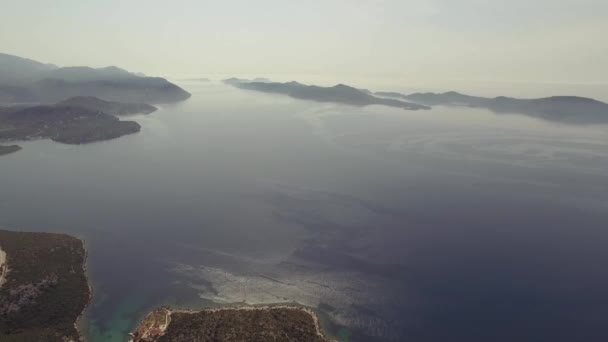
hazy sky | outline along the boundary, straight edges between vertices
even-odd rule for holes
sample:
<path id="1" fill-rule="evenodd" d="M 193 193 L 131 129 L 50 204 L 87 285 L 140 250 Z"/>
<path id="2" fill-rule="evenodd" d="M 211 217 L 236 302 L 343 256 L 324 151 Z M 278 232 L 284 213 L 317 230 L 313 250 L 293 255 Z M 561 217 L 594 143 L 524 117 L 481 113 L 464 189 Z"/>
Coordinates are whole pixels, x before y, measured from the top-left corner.
<path id="1" fill-rule="evenodd" d="M 428 79 L 462 79 L 561 82 L 608 82 L 608 0 L 268 0 L 227 0 L 217 1 L 195 0 L 0 0 L 0 51 L 62 65 L 119 66 L 153 75 L 176 76 L 204 76 L 213 73 L 293 73 L 398 75 Z"/>

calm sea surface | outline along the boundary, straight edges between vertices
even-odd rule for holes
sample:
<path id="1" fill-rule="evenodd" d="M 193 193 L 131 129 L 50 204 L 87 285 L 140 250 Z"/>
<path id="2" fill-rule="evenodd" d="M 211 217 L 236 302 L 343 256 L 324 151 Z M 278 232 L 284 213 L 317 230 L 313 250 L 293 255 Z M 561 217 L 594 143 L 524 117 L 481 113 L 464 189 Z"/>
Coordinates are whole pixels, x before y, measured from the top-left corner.
<path id="1" fill-rule="evenodd" d="M 162 304 L 197 307 L 243 302 L 251 304 L 293 302 L 319 308 L 328 329 L 343 341 L 608 341 L 608 126 L 569 126 L 517 115 L 498 115 L 479 109 L 438 107 L 430 111 L 413 112 L 379 106 L 360 108 L 303 101 L 235 89 L 215 83 L 188 83 L 183 86 L 194 94 L 188 102 L 167 106 L 152 115 L 132 117 L 142 125 L 142 133 L 115 140 L 83 146 L 69 146 L 48 141 L 24 142 L 20 152 L 0 158 L 0 227 L 18 230 L 64 232 L 85 238 L 89 252 L 89 273 L 95 293 L 85 324 L 91 341 L 122 341 L 144 311 Z M 608 98 L 595 90 L 598 99 Z"/>

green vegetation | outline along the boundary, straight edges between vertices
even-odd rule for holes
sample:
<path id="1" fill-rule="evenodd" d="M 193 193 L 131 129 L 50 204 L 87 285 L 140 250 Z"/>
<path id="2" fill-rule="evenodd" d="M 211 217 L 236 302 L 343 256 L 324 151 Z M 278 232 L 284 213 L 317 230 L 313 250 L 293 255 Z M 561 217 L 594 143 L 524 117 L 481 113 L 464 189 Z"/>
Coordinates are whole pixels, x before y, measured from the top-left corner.
<path id="1" fill-rule="evenodd" d="M 90 292 L 84 270 L 86 254 L 82 241 L 66 235 L 42 233 L 8 232 L 0 230 L 0 248 L 5 252 L 8 269 L 5 282 L 0 289 L 0 342 L 75 341 L 80 339 L 75 323 L 89 301 Z"/>
<path id="2" fill-rule="evenodd" d="M 133 342 L 149 341 L 154 342 L 189 342 L 193 341 L 202 342 L 220 341 L 281 342 L 330 342 L 320 331 L 317 318 L 311 311 L 296 307 L 265 307 L 263 308 L 232 308 L 209 310 L 205 310 L 198 312 L 172 312 L 167 309 L 161 309 L 153 312 L 148 315 L 133 334 Z"/>

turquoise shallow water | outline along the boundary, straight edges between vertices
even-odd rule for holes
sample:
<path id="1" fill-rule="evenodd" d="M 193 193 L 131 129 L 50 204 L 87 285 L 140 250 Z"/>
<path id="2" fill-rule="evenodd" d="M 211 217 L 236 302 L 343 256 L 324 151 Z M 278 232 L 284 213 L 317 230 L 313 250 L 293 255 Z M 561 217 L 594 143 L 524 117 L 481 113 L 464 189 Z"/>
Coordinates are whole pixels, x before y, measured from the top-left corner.
<path id="1" fill-rule="evenodd" d="M 163 304 L 194 307 L 243 302 L 250 304 L 292 302 L 319 308 L 335 328 L 335 334 L 349 341 L 504 341 L 577 340 L 583 333 L 589 342 L 605 335 L 608 280 L 605 224 L 608 220 L 608 127 L 567 126 L 516 115 L 496 115 L 479 109 L 438 107 L 431 111 L 411 112 L 377 106 L 359 108 L 294 100 L 284 97 L 247 92 L 212 83 L 185 84 L 194 95 L 188 102 L 164 107 L 153 115 L 132 117 L 142 125 L 142 133 L 111 141 L 82 146 L 70 146 L 44 141 L 22 143 L 23 151 L 0 158 L 0 188 L 9 195 L 0 199 L 0 227 L 72 233 L 85 239 L 89 253 L 89 273 L 94 289 L 94 300 L 87 312 L 88 333 L 92 341 L 122 341 L 145 311 Z"/>
<path id="2" fill-rule="evenodd" d="M 141 310 L 141 300 L 139 303 L 136 298 L 131 297 L 114 309 L 114 316 L 110 318 L 106 325 L 110 328 L 102 330 L 98 327 L 95 320 L 90 320 L 88 335 L 90 341 L 104 341 L 121 342 L 125 340 L 125 336 L 131 331 L 136 323 L 135 319 L 137 311 Z"/>

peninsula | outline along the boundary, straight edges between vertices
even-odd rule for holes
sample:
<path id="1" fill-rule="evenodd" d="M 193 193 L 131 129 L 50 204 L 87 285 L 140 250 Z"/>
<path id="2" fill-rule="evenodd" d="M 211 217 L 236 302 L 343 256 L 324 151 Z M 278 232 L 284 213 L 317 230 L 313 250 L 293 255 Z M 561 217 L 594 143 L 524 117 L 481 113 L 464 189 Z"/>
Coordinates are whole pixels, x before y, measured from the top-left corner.
<path id="1" fill-rule="evenodd" d="M 197 341 L 201 342 L 222 341 L 260 341 L 295 342 L 331 342 L 321 330 L 318 318 L 312 310 L 296 306 L 268 306 L 264 307 L 243 307 L 210 309 L 198 311 L 181 311 L 162 308 L 149 313 L 131 334 L 131 342 L 184 342 Z"/>
<path id="2" fill-rule="evenodd" d="M 261 92 L 285 95 L 298 99 L 309 100 L 320 102 L 329 102 L 357 106 L 382 105 L 409 110 L 431 109 L 424 105 L 407 102 L 396 99 L 377 97 L 366 92 L 343 84 L 339 84 L 332 87 L 323 87 L 312 85 L 306 85 L 296 82 L 281 83 L 273 82 L 265 82 L 245 81 L 237 79 L 229 79 L 224 82 L 241 89 L 252 90 Z"/>
<path id="3" fill-rule="evenodd" d="M 17 232 L 0 230 L 0 340 L 4 342 L 57 341 L 78 341 L 82 338 L 76 327 L 76 322 L 88 303 L 91 295 L 85 273 L 86 253 L 82 241 L 71 236 L 60 234 Z"/>

